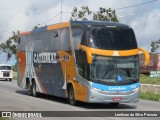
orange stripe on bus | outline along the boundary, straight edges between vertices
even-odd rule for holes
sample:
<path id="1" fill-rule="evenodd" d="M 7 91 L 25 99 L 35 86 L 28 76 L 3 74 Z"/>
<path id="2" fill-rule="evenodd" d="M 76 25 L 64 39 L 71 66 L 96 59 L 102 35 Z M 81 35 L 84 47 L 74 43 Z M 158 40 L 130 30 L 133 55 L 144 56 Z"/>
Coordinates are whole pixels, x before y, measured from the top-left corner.
<path id="1" fill-rule="evenodd" d="M 81 45 L 79 45 L 80 49 L 84 50 L 86 52 L 87 56 L 87 60 L 89 64 L 92 64 L 92 54 L 106 56 L 128 56 L 137 55 L 138 53 L 138 49 L 126 50 L 105 50 L 93 48 L 88 47 Z"/>
<path id="2" fill-rule="evenodd" d="M 31 34 L 31 31 L 27 31 L 29 32 L 23 32 L 18 35 L 21 36 Z"/>
<path id="3" fill-rule="evenodd" d="M 58 29 L 65 28 L 70 26 L 70 22 L 62 22 L 64 23 L 55 24 L 47 27 L 47 30 L 53 30 Z"/>
<path id="4" fill-rule="evenodd" d="M 21 75 L 24 77 L 26 66 L 26 54 L 27 53 L 23 52 L 17 50 L 18 62 L 20 70 Z"/>
<path id="5" fill-rule="evenodd" d="M 134 49 L 130 50 L 124 50 L 118 51 L 119 56 L 128 56 L 137 55 L 138 53 L 138 49 Z"/>

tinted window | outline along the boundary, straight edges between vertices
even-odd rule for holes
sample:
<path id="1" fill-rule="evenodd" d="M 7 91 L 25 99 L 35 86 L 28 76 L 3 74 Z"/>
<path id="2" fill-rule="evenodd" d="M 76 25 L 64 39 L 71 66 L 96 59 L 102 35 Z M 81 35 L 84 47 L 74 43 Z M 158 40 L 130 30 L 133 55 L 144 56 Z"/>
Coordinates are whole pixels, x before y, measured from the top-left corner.
<path id="1" fill-rule="evenodd" d="M 60 39 L 60 49 L 63 50 L 68 50 L 66 51 L 70 50 L 70 38 L 69 29 L 67 28 L 63 28 L 62 30 L 61 28 Z"/>
<path id="2" fill-rule="evenodd" d="M 90 66 L 90 77 L 91 79 L 101 83 L 105 83 L 109 85 L 109 84 L 119 85 L 132 84 L 139 81 L 139 69 L 138 56 L 120 57 L 111 57 L 103 56 L 93 55 L 93 62 Z"/>
<path id="3" fill-rule="evenodd" d="M 25 50 L 26 42 L 27 44 L 28 35 L 24 36 L 21 36 L 20 38 L 20 42 L 21 43 L 17 44 L 17 49 L 21 51 L 24 51 Z"/>
<path id="4" fill-rule="evenodd" d="M 59 34 L 60 36 L 60 30 L 54 30 L 50 32 L 50 37 L 51 43 L 50 41 L 51 44 L 50 45 L 51 49 L 49 50 L 59 50 L 60 48 L 60 39 Z"/>
<path id="5" fill-rule="evenodd" d="M 11 70 L 11 66 L 0 66 L 0 70 Z"/>
<path id="6" fill-rule="evenodd" d="M 99 27 L 100 28 L 92 28 L 91 31 L 90 35 L 89 46 L 96 48 L 102 49 L 115 50 L 120 50 L 135 49 L 137 48 L 137 44 L 133 30 L 130 28 L 105 28 L 107 27 L 103 28 Z"/>
<path id="7" fill-rule="evenodd" d="M 36 51 L 40 51 L 41 49 L 41 45 L 42 37 L 42 33 L 35 33 L 31 35 L 33 40 L 34 40 L 34 50 Z"/>
<path id="8" fill-rule="evenodd" d="M 74 48 L 75 50 L 79 50 L 79 49 L 78 45 L 82 44 L 82 41 L 83 39 L 86 40 L 81 36 L 85 36 L 83 35 L 82 35 L 84 31 L 82 28 L 81 28 L 76 27 L 72 28 L 72 35 Z"/>
<path id="9" fill-rule="evenodd" d="M 41 41 L 42 39 L 41 44 L 41 51 L 47 51 L 51 50 L 50 40 L 51 42 L 50 37 L 50 32 L 48 31 L 44 31 L 46 32 L 41 33 Z"/>

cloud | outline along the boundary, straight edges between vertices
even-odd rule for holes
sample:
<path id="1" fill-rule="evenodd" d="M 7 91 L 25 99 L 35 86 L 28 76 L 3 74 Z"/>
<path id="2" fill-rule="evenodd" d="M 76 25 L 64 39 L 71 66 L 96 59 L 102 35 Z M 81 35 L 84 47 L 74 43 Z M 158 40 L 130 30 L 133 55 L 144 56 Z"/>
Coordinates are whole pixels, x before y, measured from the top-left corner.
<path id="1" fill-rule="evenodd" d="M 18 30 L 22 31 L 31 30 L 35 25 L 44 23 L 43 24 L 43 25 L 48 24 L 53 24 L 59 22 L 60 22 L 60 15 L 56 16 L 60 11 L 61 7 L 60 0 L 59 1 L 55 0 L 22 0 L 1 0 L 0 9 L 0 34 L 0 42 L 2 42 L 6 40 L 12 33 L 12 31 L 16 31 Z M 160 27 L 160 1 L 156 1 L 156 2 L 151 3 L 131 8 L 125 9 L 121 9 L 116 11 L 118 17 L 122 23 L 130 25 L 134 29 L 138 42 L 139 47 L 143 47 L 147 49 L 148 50 L 150 50 L 150 42 L 153 40 L 158 40 L 160 37 L 159 29 Z M 62 0 L 63 4 L 62 6 L 64 12 L 70 12 L 72 11 L 73 7 L 80 7 L 83 5 L 88 5 L 89 7 L 92 11 L 96 11 L 101 7 L 110 8 L 114 9 L 132 5 L 144 2 L 146 2 L 146 0 L 94 0 Z M 64 13 L 63 16 L 63 21 L 68 21 L 70 18 L 70 13 Z"/>
<path id="2" fill-rule="evenodd" d="M 151 40 L 152 41 L 154 41 L 159 39 L 160 38 L 160 34 L 159 30 L 160 26 L 160 10 L 156 9 L 157 10 L 152 10 L 152 11 L 148 13 L 143 15 L 143 16 L 135 18 L 131 23 L 131 25 L 133 28 L 137 37 L 138 43 L 140 47 L 144 47 L 148 50 L 152 49 L 150 47 Z"/>

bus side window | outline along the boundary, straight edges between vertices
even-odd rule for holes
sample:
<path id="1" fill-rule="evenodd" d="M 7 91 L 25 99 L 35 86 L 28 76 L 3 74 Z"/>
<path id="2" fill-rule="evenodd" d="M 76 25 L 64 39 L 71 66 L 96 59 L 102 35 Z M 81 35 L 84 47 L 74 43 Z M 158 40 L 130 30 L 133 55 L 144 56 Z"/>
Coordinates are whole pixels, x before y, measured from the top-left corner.
<path id="1" fill-rule="evenodd" d="M 51 30 L 49 37 L 50 35 L 49 41 L 50 39 L 50 44 L 47 44 L 50 46 L 50 50 L 59 50 L 60 48 L 60 30 L 53 30 L 52 32 Z"/>
<path id="2" fill-rule="evenodd" d="M 20 36 L 19 38 L 18 36 L 18 44 L 20 44 L 21 40 Z"/>
<path id="3" fill-rule="evenodd" d="M 34 50 L 36 51 L 40 51 L 41 49 L 41 45 L 42 37 L 41 39 L 42 35 L 43 34 L 38 33 L 34 33 L 32 36 L 34 41 Z"/>
<path id="4" fill-rule="evenodd" d="M 82 36 L 81 45 L 83 45 L 87 46 L 87 42 L 86 31 L 85 31 Z"/>
<path id="5" fill-rule="evenodd" d="M 63 50 L 67 51 L 71 51 L 70 41 L 70 37 L 69 28 L 63 28 L 62 30 L 61 28 L 60 37 L 60 49 Z"/>
<path id="6" fill-rule="evenodd" d="M 25 47 L 27 42 L 27 36 L 20 36 L 22 37 L 18 38 L 18 42 L 17 49 L 20 51 L 25 51 Z"/>
<path id="7" fill-rule="evenodd" d="M 41 33 L 41 51 L 51 51 L 52 49 L 50 42 L 51 42 L 50 35 L 50 31 L 45 31 Z"/>
<path id="8" fill-rule="evenodd" d="M 54 37 L 58 37 L 58 32 L 56 31 L 54 31 L 53 34 Z"/>
<path id="9" fill-rule="evenodd" d="M 89 77 L 89 66 L 87 62 L 87 57 L 85 52 L 81 50 L 78 51 L 78 56 L 79 56 L 77 61 L 78 67 L 78 71 L 79 75 L 80 75 L 85 78 L 88 79 Z"/>

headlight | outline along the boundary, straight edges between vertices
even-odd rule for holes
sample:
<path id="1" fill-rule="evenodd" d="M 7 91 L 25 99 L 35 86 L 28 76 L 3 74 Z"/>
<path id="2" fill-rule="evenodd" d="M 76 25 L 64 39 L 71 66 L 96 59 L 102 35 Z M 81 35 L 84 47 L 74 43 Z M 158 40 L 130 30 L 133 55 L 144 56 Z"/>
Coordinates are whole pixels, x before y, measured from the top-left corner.
<path id="1" fill-rule="evenodd" d="M 131 91 L 135 92 L 138 92 L 139 90 L 139 88 L 136 88 Z"/>
<path id="2" fill-rule="evenodd" d="M 91 91 L 92 90 L 96 92 L 101 92 L 102 90 L 95 88 L 91 87 Z"/>

